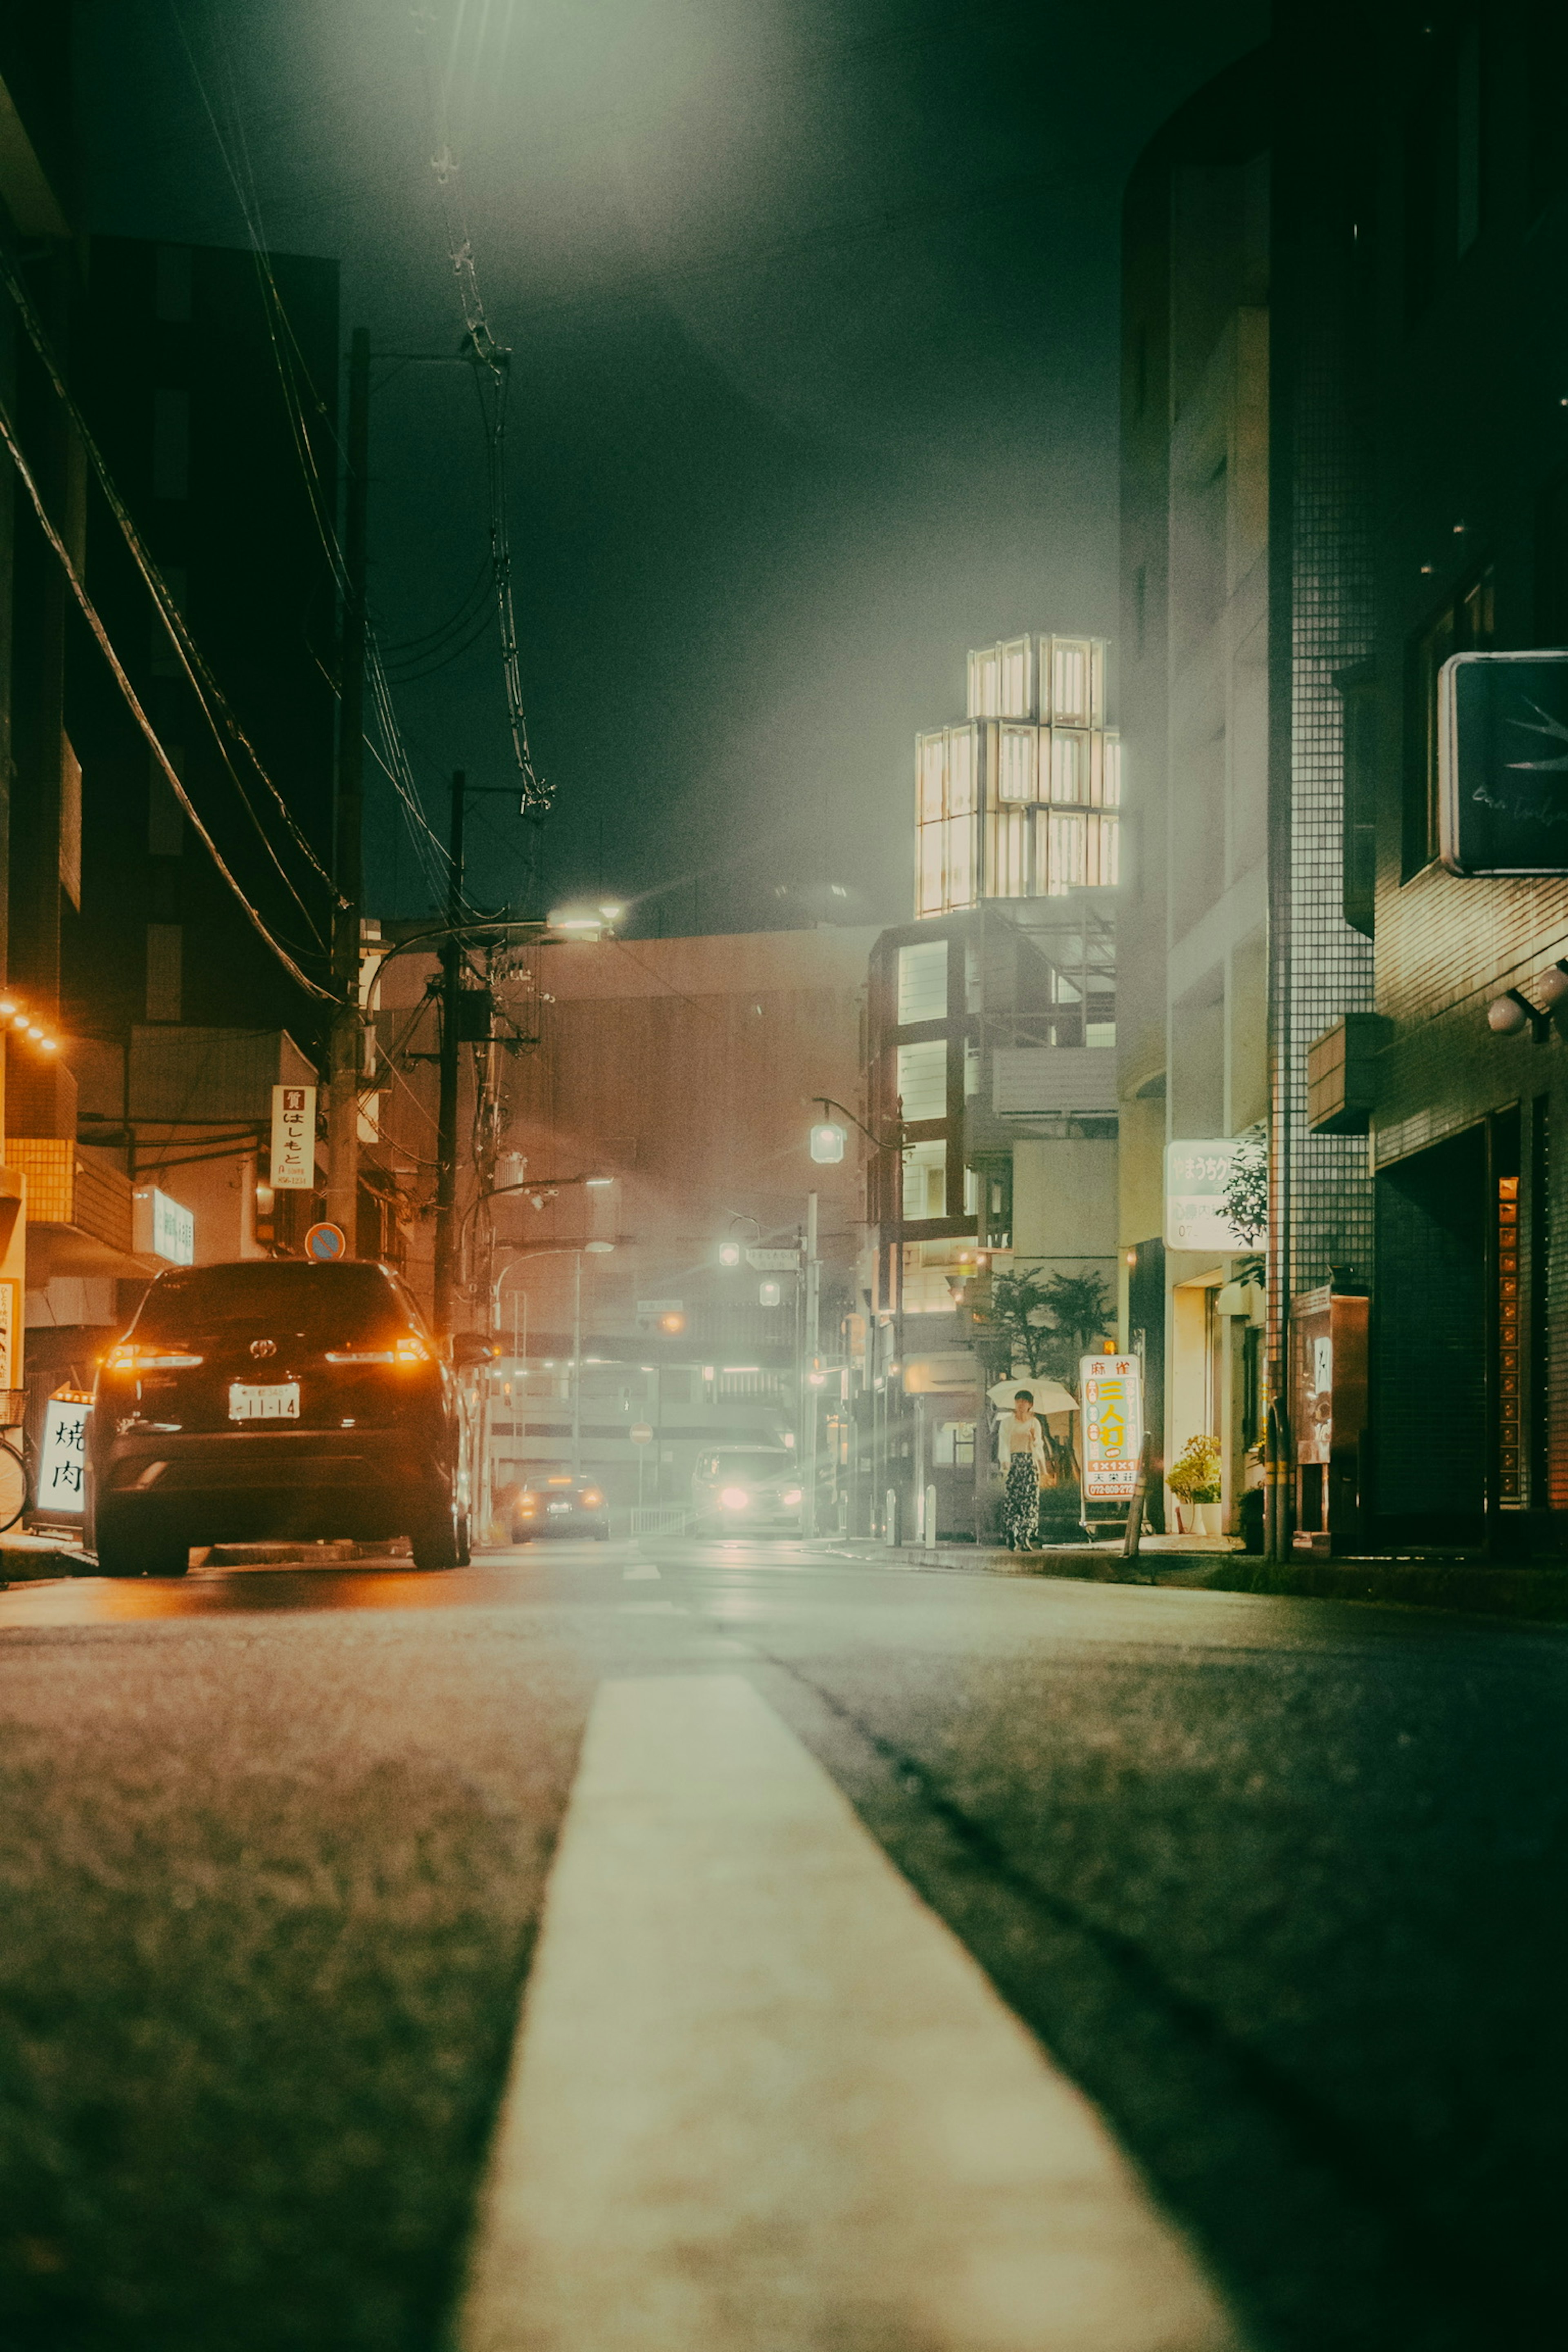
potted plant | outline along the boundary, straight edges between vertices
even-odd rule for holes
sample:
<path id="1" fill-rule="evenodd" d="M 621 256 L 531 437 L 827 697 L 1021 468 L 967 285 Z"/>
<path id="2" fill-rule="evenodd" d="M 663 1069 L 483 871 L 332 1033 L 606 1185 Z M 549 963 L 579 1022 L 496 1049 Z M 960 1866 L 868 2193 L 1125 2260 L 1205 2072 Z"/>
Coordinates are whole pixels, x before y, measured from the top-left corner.
<path id="1" fill-rule="evenodd" d="M 1167 1484 L 1178 1501 L 1178 1517 L 1183 1532 L 1218 1534 L 1218 1508 L 1221 1494 L 1220 1448 L 1216 1438 L 1207 1433 L 1192 1436 L 1167 1475 Z"/>

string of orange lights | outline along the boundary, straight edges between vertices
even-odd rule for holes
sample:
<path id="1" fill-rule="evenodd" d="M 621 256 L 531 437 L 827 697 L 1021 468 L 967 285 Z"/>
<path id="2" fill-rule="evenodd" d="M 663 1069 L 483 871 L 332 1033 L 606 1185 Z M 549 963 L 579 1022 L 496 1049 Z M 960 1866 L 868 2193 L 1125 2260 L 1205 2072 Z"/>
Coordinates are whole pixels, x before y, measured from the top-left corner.
<path id="1" fill-rule="evenodd" d="M 23 1035 L 41 1052 L 53 1053 L 58 1049 L 58 1039 L 30 1016 L 24 1002 L 13 993 L 9 992 L 0 996 L 0 1022 L 5 1022 L 11 1030 Z"/>

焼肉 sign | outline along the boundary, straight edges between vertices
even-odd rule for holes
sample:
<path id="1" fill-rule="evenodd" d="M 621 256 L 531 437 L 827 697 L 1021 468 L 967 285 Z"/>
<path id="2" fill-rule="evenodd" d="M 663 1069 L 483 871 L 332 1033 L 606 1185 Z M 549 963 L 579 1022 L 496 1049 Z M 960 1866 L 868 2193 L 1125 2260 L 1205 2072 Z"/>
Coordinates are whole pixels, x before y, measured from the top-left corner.
<path id="1" fill-rule="evenodd" d="M 1080 1411 L 1084 1501 L 1131 1506 L 1143 1438 L 1141 1362 L 1135 1356 L 1089 1357 L 1080 1359 Z"/>
<path id="2" fill-rule="evenodd" d="M 1443 664 L 1438 685 L 1439 850 L 1442 863 L 1452 874 L 1466 876 L 1568 874 L 1568 652 L 1459 653 Z"/>
<path id="3" fill-rule="evenodd" d="M 90 1410 L 90 1396 L 85 1391 L 68 1390 L 49 1397 L 46 1406 L 37 1474 L 35 1510 L 41 1517 L 79 1517 L 84 1509 L 83 1481 L 86 1432 Z"/>

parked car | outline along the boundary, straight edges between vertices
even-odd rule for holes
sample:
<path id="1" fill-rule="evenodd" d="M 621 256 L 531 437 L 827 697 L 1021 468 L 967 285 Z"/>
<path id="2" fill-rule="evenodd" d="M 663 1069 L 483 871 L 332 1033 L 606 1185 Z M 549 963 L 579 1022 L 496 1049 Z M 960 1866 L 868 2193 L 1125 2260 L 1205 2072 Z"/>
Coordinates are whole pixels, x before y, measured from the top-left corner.
<path id="1" fill-rule="evenodd" d="M 100 1365 L 87 1442 L 87 1538 L 107 1576 L 184 1574 L 191 1547 L 252 1540 L 410 1538 L 416 1567 L 433 1570 L 468 1564 L 468 1549 L 464 1419 L 456 1378 L 407 1288 L 389 1267 L 367 1262 L 315 1264 L 293 1260 L 246 1262 L 167 1271 L 151 1286 L 131 1328 Z M 477 1361 L 492 1351 L 482 1339 L 465 1334 L 454 1346 L 458 1361 Z"/>
<path id="2" fill-rule="evenodd" d="M 803 1490 L 798 1460 L 788 1449 L 726 1448 L 700 1455 L 692 1477 L 692 1506 L 697 1531 L 724 1535 L 799 1533 L 802 1524 Z"/>
<path id="3" fill-rule="evenodd" d="M 511 1504 L 511 1538 L 514 1543 L 542 1537 L 574 1536 L 607 1540 L 610 1533 L 608 1507 L 604 1490 L 593 1482 L 566 1473 L 547 1472 L 530 1475 L 518 1488 Z"/>

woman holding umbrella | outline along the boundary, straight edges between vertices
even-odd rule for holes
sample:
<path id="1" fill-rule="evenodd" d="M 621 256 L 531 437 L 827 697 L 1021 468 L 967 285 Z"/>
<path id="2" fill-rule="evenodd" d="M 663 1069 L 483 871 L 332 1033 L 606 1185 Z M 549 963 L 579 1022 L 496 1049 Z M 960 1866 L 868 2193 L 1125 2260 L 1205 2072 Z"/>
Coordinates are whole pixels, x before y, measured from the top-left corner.
<path id="1" fill-rule="evenodd" d="M 1008 1548 L 1018 1551 L 1036 1547 L 1040 1492 L 1047 1473 L 1043 1431 L 1035 1412 L 1033 1391 L 1020 1388 L 1015 1394 L 1012 1412 L 1001 1421 L 1001 1438 L 1007 1463 L 1003 1511 L 1005 1540 Z"/>

